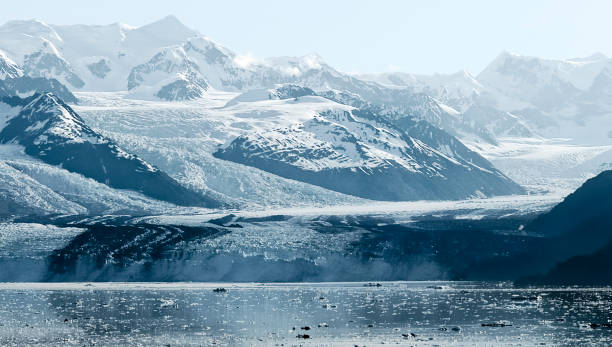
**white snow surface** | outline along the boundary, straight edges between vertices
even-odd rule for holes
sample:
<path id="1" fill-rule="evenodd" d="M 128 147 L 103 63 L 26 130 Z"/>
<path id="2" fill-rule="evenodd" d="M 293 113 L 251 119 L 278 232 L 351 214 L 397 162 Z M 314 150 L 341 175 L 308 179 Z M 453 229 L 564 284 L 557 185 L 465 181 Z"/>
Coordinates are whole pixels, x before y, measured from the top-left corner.
<path id="1" fill-rule="evenodd" d="M 213 89 L 229 91 L 244 91 L 269 88 L 275 84 L 291 82 L 303 84 L 316 90 L 324 90 L 364 82 L 329 67 L 317 53 L 299 57 L 279 57 L 260 60 L 238 55 L 202 34 L 187 27 L 171 15 L 148 25 L 137 27 L 117 23 L 106 25 L 50 25 L 37 20 L 7 22 L 0 27 L 0 56 L 12 64 L 23 65 L 27 56 L 40 52 L 56 57 L 59 67 L 38 67 L 42 71 L 25 71 L 26 74 L 55 77 L 75 91 L 126 91 L 130 82 L 133 86 L 131 96 L 140 99 L 156 100 L 156 96 L 161 87 L 178 80 L 186 81 L 195 91 L 203 88 L 195 80 L 205 80 Z M 440 103 L 441 109 L 457 118 L 474 104 L 491 106 L 497 110 L 510 113 L 516 118 L 504 117 L 503 122 L 511 128 L 526 127 L 547 138 L 562 137 L 572 139 L 576 144 L 611 145 L 612 111 L 608 96 L 597 99 L 607 89 L 594 82 L 606 83 L 606 73 L 612 71 L 612 61 L 600 53 L 589 57 L 562 60 L 544 59 L 503 52 L 486 69 L 476 76 L 466 71 L 449 74 L 421 75 L 398 73 L 358 75 L 359 79 L 377 82 L 379 84 L 361 84 L 359 88 L 405 88 L 432 96 Z M 485 129 L 497 136 L 517 135 L 494 132 L 495 126 L 482 119 L 482 124 L 471 124 L 470 131 L 457 133 L 469 139 L 478 136 L 478 129 Z M 92 66 L 100 63 L 109 70 L 100 75 Z M 72 73 L 83 81 L 84 85 L 69 83 Z M 491 122 L 500 123 L 493 115 Z M 144 71 L 138 67 L 148 66 Z"/>
<path id="2" fill-rule="evenodd" d="M 464 111 L 470 104 L 471 99 L 479 95 L 485 89 L 470 72 L 463 70 L 453 74 L 444 74 L 422 75 L 412 74 L 400 72 L 394 72 L 378 74 L 368 74 L 356 75 L 361 79 L 378 83 L 385 86 L 394 88 L 405 87 L 412 89 L 413 91 L 427 94 L 435 98 L 443 103 L 447 103 L 460 111 Z M 451 107 L 452 112 L 458 112 Z"/>
<path id="3" fill-rule="evenodd" d="M 464 218 L 489 215 L 493 212 L 507 211 L 508 215 L 513 214 L 525 214 L 544 211 L 555 205 L 564 198 L 558 191 L 553 193 L 516 196 L 504 196 L 489 198 L 478 198 L 456 201 L 419 201 L 397 202 L 368 201 L 353 203 L 343 203 L 327 206 L 264 208 L 218 211 L 191 209 L 190 211 L 178 214 L 166 214 L 144 217 L 134 220 L 163 224 L 174 224 L 198 226 L 206 224 L 209 220 L 226 216 L 230 213 L 237 217 L 252 218 L 259 218 L 275 216 L 290 216 L 297 218 L 309 219 L 321 216 L 349 216 L 354 215 L 387 216 L 398 222 L 410 222 L 412 217 L 428 214 L 439 215 L 448 212 L 458 218 Z"/>
<path id="4" fill-rule="evenodd" d="M 594 176 L 610 166 L 606 163 L 612 163 L 612 156 L 605 153 L 612 153 L 612 145 L 576 145 L 566 139 L 524 138 L 503 138 L 495 145 L 485 143 L 467 142 L 468 147 L 482 155 L 508 176 L 534 194 L 553 193 L 564 196 L 570 193 L 581 185 L 585 180 Z"/>
<path id="5" fill-rule="evenodd" d="M 165 47 L 179 44 L 198 34 L 194 31 L 186 27 L 174 17 L 170 16 L 151 24 L 136 28 L 128 25 L 117 23 L 106 25 L 49 25 L 38 20 L 16 21 L 10 21 L 0 27 L 0 46 L 12 60 L 22 65 L 26 56 L 45 49 L 65 60 L 71 68 L 85 83 L 83 90 L 127 90 L 127 78 L 132 68 L 147 61 L 155 54 Z M 110 71 L 106 77 L 102 79 L 96 76 L 88 69 L 88 65 L 98 62 L 103 59 L 107 61 Z M 65 82 L 61 76 L 48 76 L 59 77 L 60 81 Z"/>
<path id="6" fill-rule="evenodd" d="M 103 184 L 56 166 L 46 164 L 25 154 L 21 145 L 0 145 L 0 191 L 3 195 L 0 199 L 0 206 L 4 199 L 14 206 L 18 206 L 21 210 L 16 212 L 25 212 L 29 214 L 83 214 L 87 213 L 112 214 L 131 213 L 136 214 L 167 211 L 176 208 L 174 205 L 151 199 L 133 191 L 113 189 Z"/>
<path id="7" fill-rule="evenodd" d="M 327 205 L 342 202 L 355 202 L 364 200 L 311 185 L 282 178 L 254 168 L 215 158 L 211 154 L 236 137 L 248 133 L 270 133 L 277 129 L 291 127 L 312 119 L 320 112 L 333 108 L 350 108 L 319 97 L 304 97 L 296 102 L 292 100 L 271 100 L 243 103 L 228 107 L 223 106 L 239 94 L 210 90 L 208 98 L 178 103 L 129 99 L 126 92 L 112 93 L 77 93 L 81 103 L 74 106 L 75 111 L 95 130 L 112 139 L 121 147 L 151 163 L 190 188 L 205 192 L 215 191 L 227 200 L 260 206 L 315 205 Z"/>

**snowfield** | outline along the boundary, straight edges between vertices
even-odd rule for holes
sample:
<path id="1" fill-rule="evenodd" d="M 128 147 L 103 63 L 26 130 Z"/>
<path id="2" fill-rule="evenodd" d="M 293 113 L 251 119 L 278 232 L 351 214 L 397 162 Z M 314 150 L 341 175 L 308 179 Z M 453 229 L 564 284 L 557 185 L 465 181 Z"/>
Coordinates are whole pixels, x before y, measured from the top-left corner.
<path id="1" fill-rule="evenodd" d="M 525 187 L 533 194 L 547 193 L 554 193 L 565 196 L 582 184 L 585 180 L 594 176 L 606 168 L 611 161 L 606 155 L 612 149 L 612 145 L 577 145 L 566 139 L 522 138 L 501 138 L 497 145 L 483 143 L 465 142 L 469 147 L 482 155 L 508 176 Z"/>

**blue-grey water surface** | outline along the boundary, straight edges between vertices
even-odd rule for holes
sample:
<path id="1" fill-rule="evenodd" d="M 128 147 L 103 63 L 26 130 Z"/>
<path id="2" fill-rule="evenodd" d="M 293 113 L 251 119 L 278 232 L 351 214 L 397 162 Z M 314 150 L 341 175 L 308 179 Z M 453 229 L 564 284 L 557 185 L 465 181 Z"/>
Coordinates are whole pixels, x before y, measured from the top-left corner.
<path id="1" fill-rule="evenodd" d="M 612 288 L 551 288 L 519 289 L 503 283 L 495 284 L 456 282 L 382 282 L 376 283 L 256 284 L 142 283 L 4 284 L 0 284 L 0 345 L 79 345 L 206 346 L 210 345 L 273 346 L 314 345 L 318 346 L 435 345 L 610 345 L 612 341 Z"/>

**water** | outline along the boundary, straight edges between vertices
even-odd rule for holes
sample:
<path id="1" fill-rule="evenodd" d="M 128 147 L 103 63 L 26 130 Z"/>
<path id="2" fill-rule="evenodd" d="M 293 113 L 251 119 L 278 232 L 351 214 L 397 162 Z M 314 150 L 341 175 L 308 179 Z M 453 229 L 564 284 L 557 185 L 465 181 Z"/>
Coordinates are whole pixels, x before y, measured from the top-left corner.
<path id="1" fill-rule="evenodd" d="M 410 345 L 559 345 L 612 344 L 612 327 L 590 325 L 612 322 L 612 288 L 553 288 L 519 289 L 506 284 L 451 282 L 381 282 L 379 287 L 376 283 L 259 284 L 141 283 L 8 284 L 0 284 L 0 345 L 114 345 L 172 345 L 232 345 L 247 346 L 338 345 L 342 346 Z M 213 291 L 222 286 L 226 291 Z"/>

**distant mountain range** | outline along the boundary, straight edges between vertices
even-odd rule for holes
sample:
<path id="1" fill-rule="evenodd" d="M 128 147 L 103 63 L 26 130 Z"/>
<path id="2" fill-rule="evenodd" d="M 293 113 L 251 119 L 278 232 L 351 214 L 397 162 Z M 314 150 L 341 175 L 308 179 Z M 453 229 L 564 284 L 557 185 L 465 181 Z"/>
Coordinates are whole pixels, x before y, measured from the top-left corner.
<path id="1" fill-rule="evenodd" d="M 27 155 L 85 176 L 114 188 L 128 188 L 157 199 L 180 204 L 213 206 L 224 200 L 258 200 L 264 197 L 241 195 L 222 185 L 208 169 L 219 171 L 225 160 L 253 167 L 284 178 L 363 198 L 382 200 L 449 199 L 524 193 L 525 191 L 472 149 L 475 143 L 496 145 L 503 138 L 541 138 L 570 135 L 579 143 L 608 144 L 610 128 L 607 114 L 612 109 L 609 101 L 611 60 L 600 54 L 585 58 L 556 61 L 521 56 L 504 52 L 476 77 L 464 71 L 455 74 L 426 76 L 397 73 L 354 76 L 337 71 L 316 54 L 296 58 L 284 57 L 256 61 L 246 60 L 170 16 L 149 25 L 134 27 L 122 24 L 99 26 L 76 25 L 68 26 L 49 25 L 39 21 L 13 21 L 0 26 L 0 91 L 14 116 L 4 118 L 3 142 L 22 145 Z M 93 165 L 86 160 L 72 159 L 76 140 L 71 140 L 57 148 L 39 140 L 40 134 L 30 137 L 27 128 L 43 131 L 55 121 L 52 115 L 69 114 L 91 139 L 99 138 L 126 153 L 125 158 L 136 158 L 133 164 L 153 167 L 166 164 L 156 155 L 134 141 L 131 132 L 116 131 L 110 122 L 87 124 L 91 106 L 83 105 L 84 118 L 64 103 L 79 104 L 78 95 L 95 95 L 99 92 L 111 92 L 135 103 L 172 101 L 173 106 L 163 106 L 178 109 L 198 100 L 208 100 L 221 93 L 232 96 L 221 109 L 205 111 L 232 115 L 233 124 L 213 122 L 200 158 L 155 171 L 173 193 L 157 191 L 158 183 L 127 182 L 109 177 L 105 154 L 97 150 L 82 154 L 103 164 Z M 27 106 L 37 92 L 57 106 L 55 110 L 37 110 L 37 121 L 25 120 L 19 108 Z M 108 107 L 109 112 L 124 112 L 126 122 L 134 111 L 103 105 L 96 101 L 97 109 Z M 194 164 L 206 177 L 206 185 L 191 186 L 201 179 L 192 176 Z M 191 194 L 193 189 L 215 196 L 201 201 Z M 141 173 L 148 169 L 129 168 L 128 161 L 114 168 Z M 278 119 L 273 114 L 296 111 L 301 116 Z M 242 114 L 251 114 L 255 109 L 269 116 L 252 120 Z M 253 184 L 258 178 L 250 171 L 240 184 Z M 179 150 L 161 146 L 156 151 Z M 157 132 L 159 140 L 167 135 Z M 145 155 L 151 164 L 139 158 Z M 163 108 L 153 113 L 164 114 Z"/>
<path id="2" fill-rule="evenodd" d="M 384 200 L 451 199 L 525 193 L 523 189 L 454 137 L 463 131 L 494 141 L 492 135 L 462 120 L 457 111 L 424 93 L 389 87 L 339 72 L 328 65 L 317 54 L 296 58 L 285 57 L 245 63 L 239 56 L 189 28 L 171 16 L 151 24 L 136 28 L 121 24 L 102 26 L 55 26 L 36 21 L 13 21 L 0 26 L 0 90 L 11 113 L 5 117 L 0 134 L 2 143 L 21 146 L 27 156 L 88 178 L 115 189 L 129 189 L 155 199 L 175 204 L 214 207 L 236 200 L 225 196 L 231 189 L 214 182 L 222 179 L 204 171 L 213 163 L 216 171 L 227 160 L 257 168 L 278 176 L 361 198 Z M 226 103 L 224 113 L 247 114 L 254 107 L 266 109 L 267 114 L 275 114 L 280 106 L 299 113 L 301 117 L 286 117 L 282 121 L 257 119 L 257 128 L 248 129 L 238 121 L 227 127 L 209 129 L 215 137 L 217 148 L 203 149 L 205 158 L 171 167 L 165 170 L 155 167 L 163 164 L 159 155 L 149 155 L 126 140 L 126 134 L 105 128 L 108 121 L 93 127 L 66 103 L 79 104 L 78 95 L 83 92 L 115 92 L 137 103 L 171 101 L 180 108 L 180 103 L 209 99 L 214 93 L 243 93 Z M 194 165 L 200 166 L 212 186 L 194 187 L 194 177 L 183 170 Z M 132 111 L 114 108 L 107 104 L 109 112 L 125 112 L 128 118 Z M 243 194 L 240 199 L 263 201 Z M 257 179 L 249 170 L 247 181 Z M 163 150 L 174 150 L 169 142 Z M 151 163 L 140 158 L 147 155 Z"/>
<path id="3" fill-rule="evenodd" d="M 610 143 L 608 132 L 612 131 L 606 119 L 612 109 L 610 101 L 612 60 L 599 53 L 586 58 L 551 60 L 529 57 L 503 52 L 486 69 L 476 76 L 464 71 L 448 75 L 415 75 L 404 73 L 390 73 L 353 76 L 337 71 L 315 54 L 294 58 L 290 57 L 272 58 L 261 61 L 247 60 L 184 25 L 172 15 L 153 23 L 138 28 L 119 23 L 103 26 L 74 25 L 70 26 L 49 25 L 39 21 L 11 21 L 0 27 L 0 76 L 17 77 L 22 76 L 54 78 L 74 91 L 129 91 L 134 97 L 170 100 L 185 100 L 203 97 L 207 89 L 242 91 L 259 88 L 270 88 L 279 83 L 296 83 L 318 91 L 336 90 L 354 93 L 368 101 L 408 109 L 413 114 L 459 137 L 472 137 L 491 142 L 502 136 L 533 136 L 580 137 L 580 141 Z M 575 131 L 574 127 L 586 127 L 591 136 L 586 136 L 586 131 Z M 414 95 L 423 95 L 434 100 L 420 100 Z"/>
<path id="4" fill-rule="evenodd" d="M 612 141 L 610 135 L 612 124 L 609 120 L 612 109 L 611 93 L 612 83 L 610 79 L 612 68 L 612 60 L 602 54 L 595 54 L 589 57 L 564 60 L 550 60 L 503 52 L 476 77 L 465 71 L 456 74 L 425 76 L 402 73 L 390 73 L 374 75 L 362 75 L 361 78 L 388 86 L 401 88 L 424 93 L 462 113 L 468 119 L 485 110 L 487 119 L 475 120 L 492 133 L 501 136 L 529 136 L 530 134 L 548 137 L 566 137 L 582 144 L 591 143 L 608 144 Z M 505 125 L 496 129 L 495 125 L 505 122 Z M 509 123 L 506 119 L 513 119 L 514 123 Z"/>

